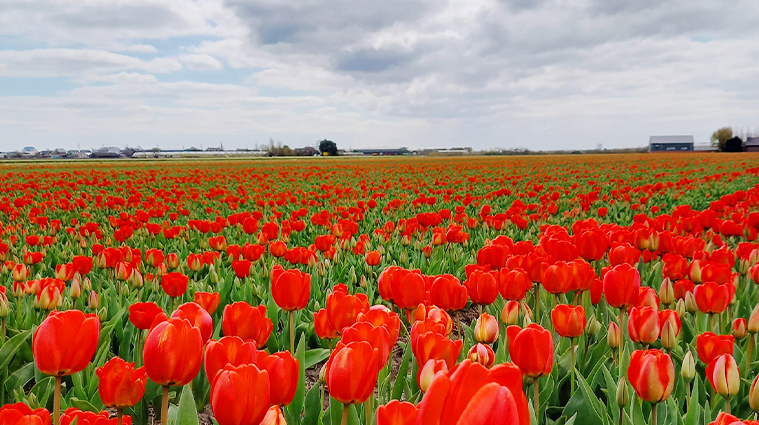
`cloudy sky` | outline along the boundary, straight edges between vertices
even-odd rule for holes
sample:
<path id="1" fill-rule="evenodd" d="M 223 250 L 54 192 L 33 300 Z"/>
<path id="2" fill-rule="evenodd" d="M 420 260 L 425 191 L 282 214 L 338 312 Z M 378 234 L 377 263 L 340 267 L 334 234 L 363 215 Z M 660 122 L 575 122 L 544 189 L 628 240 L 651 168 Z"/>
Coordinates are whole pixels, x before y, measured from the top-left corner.
<path id="1" fill-rule="evenodd" d="M 698 142 L 707 142 L 711 131 L 722 125 L 759 128 L 759 0 L 345 0 L 0 0 L 0 151 L 31 144 L 39 148 L 90 148 L 110 145 L 173 148 L 196 146 L 253 147 L 272 138 L 297 148 L 324 138 L 335 140 L 339 147 L 442 147 L 459 146 L 544 149 L 643 146 L 654 134 L 693 134 Z"/>

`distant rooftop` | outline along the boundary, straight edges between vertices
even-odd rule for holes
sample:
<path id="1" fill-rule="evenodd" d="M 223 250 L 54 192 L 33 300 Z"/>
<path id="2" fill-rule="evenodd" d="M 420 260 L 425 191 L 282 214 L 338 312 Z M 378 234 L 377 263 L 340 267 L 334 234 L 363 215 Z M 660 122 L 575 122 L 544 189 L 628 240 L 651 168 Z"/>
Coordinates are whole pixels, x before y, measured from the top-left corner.
<path id="1" fill-rule="evenodd" d="M 694 143 L 694 137 L 691 135 L 669 135 L 665 136 L 650 136 L 649 143 L 652 144 L 683 143 Z"/>

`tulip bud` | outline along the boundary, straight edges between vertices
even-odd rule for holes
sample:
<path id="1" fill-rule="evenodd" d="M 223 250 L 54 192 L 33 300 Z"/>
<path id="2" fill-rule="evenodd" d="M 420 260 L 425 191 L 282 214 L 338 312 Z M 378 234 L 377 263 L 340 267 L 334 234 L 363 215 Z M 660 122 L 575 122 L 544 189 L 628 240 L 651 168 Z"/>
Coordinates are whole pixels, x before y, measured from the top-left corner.
<path id="1" fill-rule="evenodd" d="M 676 302 L 675 306 L 675 310 L 680 318 L 685 317 L 686 311 L 685 300 L 681 299 Z"/>
<path id="2" fill-rule="evenodd" d="M 70 297 L 75 300 L 79 298 L 81 295 L 81 286 L 78 279 L 74 279 L 72 282 L 70 290 Z"/>
<path id="3" fill-rule="evenodd" d="M 131 285 L 136 288 L 139 288 L 143 287 L 144 283 L 144 279 L 142 274 L 136 269 L 134 269 L 130 280 Z"/>
<path id="4" fill-rule="evenodd" d="M 600 330 L 602 326 L 602 325 L 597 319 L 596 321 L 595 315 L 591 315 L 590 319 L 588 320 L 586 325 L 585 332 L 589 335 L 593 336 L 597 335 Z"/>
<path id="5" fill-rule="evenodd" d="M 757 384 L 759 381 L 759 374 L 753 381 L 750 389 L 749 396 L 749 402 L 751 407 L 754 412 L 759 413 L 759 389 L 757 388 Z"/>
<path id="6" fill-rule="evenodd" d="M 685 299 L 685 303 L 686 311 L 690 313 L 694 313 L 698 311 L 698 307 L 693 292 L 686 292 Z"/>
<path id="7" fill-rule="evenodd" d="M 91 291 L 89 295 L 88 302 L 88 307 L 92 309 L 97 309 L 99 306 L 99 299 L 98 295 L 96 291 Z"/>
<path id="8" fill-rule="evenodd" d="M 526 315 L 524 315 L 523 318 L 522 323 L 523 321 L 522 327 L 525 328 L 532 324 L 533 322 L 530 316 Z"/>
<path id="9" fill-rule="evenodd" d="M 501 322 L 507 326 L 514 325 L 518 323 L 520 305 L 521 304 L 517 301 L 512 300 L 507 302 L 502 310 L 500 318 Z"/>
<path id="10" fill-rule="evenodd" d="M 326 380 L 326 368 L 327 364 L 325 363 L 322 367 L 319 372 L 319 383 L 324 384 L 325 384 Z"/>
<path id="11" fill-rule="evenodd" d="M 736 395 L 740 387 L 740 377 L 737 363 L 733 356 L 729 354 L 722 354 L 714 359 L 707 367 L 706 372 L 708 378 L 715 392 L 726 398 L 729 398 Z"/>
<path id="12" fill-rule="evenodd" d="M 617 349 L 620 345 L 621 337 L 620 329 L 618 325 L 614 322 L 610 322 L 607 333 L 607 340 L 609 347 L 613 349 Z"/>
<path id="13" fill-rule="evenodd" d="M 153 277 L 151 281 L 151 288 L 153 292 L 157 292 L 161 289 L 159 279 Z"/>
<path id="14" fill-rule="evenodd" d="M 437 372 L 447 372 L 448 368 L 444 360 L 429 359 L 422 368 L 419 372 L 419 377 L 418 382 L 420 390 L 425 393 L 431 384 L 433 379 Z"/>
<path id="15" fill-rule="evenodd" d="M 671 321 L 667 320 L 664 323 L 661 333 L 661 341 L 662 347 L 668 350 L 672 350 L 677 344 L 677 338 L 676 331 L 673 326 Z"/>
<path id="16" fill-rule="evenodd" d="M 276 405 L 270 407 L 267 412 L 263 420 L 259 425 L 287 425 L 284 415 L 280 406 Z"/>
<path id="17" fill-rule="evenodd" d="M 0 293 L 0 318 L 4 318 L 8 315 L 10 310 L 10 306 L 9 301 L 7 297 L 4 293 Z"/>
<path id="18" fill-rule="evenodd" d="M 178 257 L 176 253 L 170 253 L 166 255 L 165 260 L 166 264 L 169 269 L 176 269 L 179 265 L 179 261 Z"/>
<path id="19" fill-rule="evenodd" d="M 317 264 L 316 269 L 318 275 L 323 278 L 324 277 L 325 277 L 327 272 L 327 268 L 324 263 L 325 262 L 321 262 Z"/>
<path id="20" fill-rule="evenodd" d="M 737 339 L 742 339 L 746 337 L 747 331 L 747 323 L 746 319 L 742 318 L 738 318 L 733 321 L 732 326 L 732 332 L 733 336 Z"/>
<path id="21" fill-rule="evenodd" d="M 422 252 L 425 258 L 429 259 L 430 257 L 431 259 L 432 251 L 432 246 L 428 245 L 422 248 Z"/>
<path id="22" fill-rule="evenodd" d="M 630 395 L 628 386 L 625 378 L 621 377 L 619 380 L 616 393 L 616 400 L 618 407 L 623 408 L 629 404 L 630 400 Z"/>
<path id="23" fill-rule="evenodd" d="M 478 342 L 483 343 L 490 344 L 498 340 L 499 330 L 498 322 L 495 317 L 484 312 L 476 321 L 474 329 L 474 337 Z"/>
<path id="24" fill-rule="evenodd" d="M 759 303 L 753 310 L 749 318 L 747 325 L 747 331 L 752 334 L 755 334 L 759 332 Z"/>
<path id="25" fill-rule="evenodd" d="M 25 287 L 22 282 L 14 282 L 13 289 L 12 287 L 12 292 L 13 296 L 18 297 L 22 297 L 25 293 Z"/>
<path id="26" fill-rule="evenodd" d="M 399 257 L 399 260 L 402 266 L 407 267 L 409 262 L 408 255 L 405 250 L 403 251 L 402 251 Z"/>
<path id="27" fill-rule="evenodd" d="M 359 286 L 362 288 L 366 288 L 368 283 L 367 279 L 365 275 L 362 275 L 359 281 Z"/>
<path id="28" fill-rule="evenodd" d="M 108 316 L 107 309 L 104 305 L 98 312 L 97 315 L 101 322 L 103 322 L 107 321 Z"/>
<path id="29" fill-rule="evenodd" d="M 349 270 L 349 278 L 348 280 L 351 286 L 355 285 L 358 281 L 358 279 L 354 266 L 351 266 Z"/>
<path id="30" fill-rule="evenodd" d="M 687 351 L 685 355 L 683 361 L 681 369 L 681 375 L 686 382 L 690 382 L 695 376 L 695 361 L 691 351 Z"/>
<path id="31" fill-rule="evenodd" d="M 665 278 L 662 283 L 659 290 L 659 297 L 661 302 L 665 305 L 671 305 L 674 301 L 674 288 L 672 283 L 669 278 Z"/>
<path id="32" fill-rule="evenodd" d="M 490 346 L 478 343 L 469 350 L 468 355 L 468 359 L 475 363 L 479 363 L 487 368 L 489 368 L 494 364 L 495 360 L 495 354 L 493 350 Z"/>
<path id="33" fill-rule="evenodd" d="M 215 285 L 219 284 L 220 280 L 218 275 L 213 264 L 209 266 L 209 279 L 211 283 Z"/>

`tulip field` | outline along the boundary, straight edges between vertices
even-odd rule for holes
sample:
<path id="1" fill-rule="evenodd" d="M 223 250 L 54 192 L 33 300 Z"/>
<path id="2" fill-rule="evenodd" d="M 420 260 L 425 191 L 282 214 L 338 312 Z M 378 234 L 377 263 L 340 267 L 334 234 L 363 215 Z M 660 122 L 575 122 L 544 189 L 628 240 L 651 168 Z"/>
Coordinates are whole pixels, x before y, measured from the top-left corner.
<path id="1" fill-rule="evenodd" d="M 0 425 L 119 425 L 123 424 L 226 425 L 649 425 L 759 424 L 759 355 L 756 341 L 759 330 L 759 156 L 748 154 L 665 154 L 436 158 L 316 158 L 300 160 L 219 160 L 1 163 L 0 202 Z"/>

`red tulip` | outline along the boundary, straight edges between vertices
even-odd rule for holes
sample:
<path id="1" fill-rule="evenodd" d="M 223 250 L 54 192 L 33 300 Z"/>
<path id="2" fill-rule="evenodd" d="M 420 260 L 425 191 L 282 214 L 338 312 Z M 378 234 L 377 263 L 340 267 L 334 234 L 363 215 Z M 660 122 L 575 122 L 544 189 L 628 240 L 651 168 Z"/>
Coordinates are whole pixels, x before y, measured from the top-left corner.
<path id="1" fill-rule="evenodd" d="M 490 305 L 495 301 L 498 295 L 498 284 L 493 274 L 477 270 L 470 274 L 464 284 L 466 291 L 473 303 L 483 305 Z"/>
<path id="2" fill-rule="evenodd" d="M 201 368 L 203 343 L 200 330 L 185 319 L 173 317 L 156 325 L 150 332 L 146 340 L 143 352 L 144 362 L 148 377 L 157 384 L 163 386 L 183 386 L 190 382 L 197 374 Z"/>
<path id="3" fill-rule="evenodd" d="M 384 367 L 389 358 L 392 347 L 390 344 L 390 337 L 386 328 L 381 326 L 377 327 L 370 323 L 366 322 L 356 322 L 351 326 L 342 329 L 341 342 L 347 344 L 356 341 L 364 341 L 369 342 L 372 346 L 378 350 L 379 356 L 380 367 Z"/>
<path id="4" fill-rule="evenodd" d="M 272 296 L 277 306 L 286 311 L 300 310 L 306 307 L 309 301 L 311 286 L 311 278 L 309 274 L 303 273 L 296 269 L 286 270 L 278 265 L 271 270 L 271 290 Z"/>
<path id="5" fill-rule="evenodd" d="M 603 291 L 609 305 L 616 308 L 627 308 L 636 305 L 638 299 L 640 284 L 640 276 L 638 270 L 626 263 L 614 267 L 605 274 L 603 278 Z"/>
<path id="6" fill-rule="evenodd" d="M 562 304 L 556 306 L 551 313 L 552 322 L 556 333 L 565 338 L 576 338 L 583 334 L 586 324 L 586 315 L 583 306 L 575 306 Z"/>
<path id="7" fill-rule="evenodd" d="M 35 331 L 32 342 L 32 351 L 36 367 L 40 372 L 54 376 L 67 376 L 81 371 L 88 365 L 96 351 L 99 337 L 100 325 L 98 317 L 93 314 L 85 314 L 78 310 L 70 310 L 62 312 L 52 311 Z"/>
<path id="8" fill-rule="evenodd" d="M 522 389 L 522 376 L 516 366 L 507 363 L 496 366 L 489 370 L 482 365 L 466 360 L 445 373 L 438 373 L 419 405 L 417 424 L 454 425 L 486 424 L 495 425 L 530 425 L 530 416 L 527 399 Z"/>
<path id="9" fill-rule="evenodd" d="M 543 271 L 542 278 L 542 284 L 546 291 L 552 294 L 558 294 L 568 292 L 573 279 L 573 269 L 571 265 L 563 261 L 557 261 L 557 262 L 549 266 Z"/>
<path id="10" fill-rule="evenodd" d="M 419 368 L 417 375 L 417 382 L 422 392 L 426 392 L 433 380 L 436 374 L 441 371 L 446 372 L 448 371 L 448 367 L 446 361 L 444 360 L 429 359 L 423 367 Z"/>
<path id="11" fill-rule="evenodd" d="M 171 317 L 174 318 L 182 318 L 186 319 L 194 326 L 200 330 L 204 346 L 210 338 L 213 331 L 213 321 L 209 313 L 198 304 L 193 302 L 180 305 L 174 312 Z"/>
<path id="12" fill-rule="evenodd" d="M 150 329 L 153 322 L 156 316 L 163 311 L 159 306 L 152 302 L 147 302 L 143 303 L 135 303 L 129 306 L 129 321 L 138 329 L 143 330 Z"/>
<path id="13" fill-rule="evenodd" d="M 430 288 L 430 302 L 444 310 L 451 311 L 459 310 L 465 307 L 467 300 L 467 291 L 466 287 L 462 286 L 458 279 L 451 275 L 441 275 L 435 277 Z"/>
<path id="14" fill-rule="evenodd" d="M 32 409 L 24 403 L 6 404 L 0 408 L 0 424 L 5 425 L 51 425 L 51 417 L 49 411 L 44 408 Z"/>
<path id="15" fill-rule="evenodd" d="M 454 366 L 463 347 L 463 340 L 451 340 L 444 336 L 434 332 L 426 332 L 419 335 L 414 343 L 412 341 L 412 350 L 417 362 L 418 368 L 424 366 L 429 359 L 444 360 L 449 368 Z"/>
<path id="16" fill-rule="evenodd" d="M 386 404 L 379 406 L 377 412 L 377 425 L 417 425 L 418 408 L 414 404 L 407 402 L 402 402 L 397 400 L 393 400 Z"/>
<path id="17" fill-rule="evenodd" d="M 328 313 L 326 309 L 323 308 L 318 311 L 314 313 L 314 329 L 316 334 L 318 338 L 325 339 L 334 339 L 339 338 L 339 334 L 337 332 L 332 326 L 329 320 Z"/>
<path id="18" fill-rule="evenodd" d="M 161 281 L 161 286 L 169 297 L 179 297 L 186 293 L 189 282 L 189 278 L 181 273 L 175 272 L 162 275 Z"/>
<path id="19" fill-rule="evenodd" d="M 218 372 L 228 364 L 239 366 L 245 364 L 255 363 L 257 358 L 257 351 L 255 343 L 251 340 L 245 341 L 236 336 L 225 336 L 218 341 L 210 340 L 206 346 L 205 353 L 204 367 L 207 379 L 212 382 Z"/>
<path id="20" fill-rule="evenodd" d="M 711 332 L 706 332 L 697 336 L 696 345 L 698 356 L 703 363 L 708 365 L 713 359 L 723 354 L 733 354 L 734 344 L 734 337 L 731 335 L 717 335 Z"/>
<path id="21" fill-rule="evenodd" d="M 611 267 L 623 264 L 627 264 L 633 266 L 637 265 L 641 256 L 641 251 L 626 242 L 621 244 L 618 244 L 612 247 L 609 252 L 609 259 Z"/>
<path id="22" fill-rule="evenodd" d="M 473 346 L 472 346 L 467 355 L 468 359 L 475 363 L 478 363 L 488 368 L 494 365 L 495 359 L 495 353 L 493 349 L 488 345 L 479 343 Z"/>
<path id="23" fill-rule="evenodd" d="M 96 374 L 99 380 L 98 389 L 99 395 L 102 402 L 106 407 L 113 407 L 118 409 L 122 409 L 136 405 L 142 398 L 145 392 L 145 386 L 147 382 L 147 377 L 145 367 L 134 369 L 134 363 L 129 363 L 118 357 L 115 357 L 110 360 L 102 367 L 96 369 Z"/>
<path id="24" fill-rule="evenodd" d="M 417 270 L 406 270 L 400 269 L 391 275 L 392 279 L 388 282 L 391 289 L 392 297 L 392 301 L 399 309 L 411 309 L 416 307 L 420 304 L 424 302 L 427 295 L 427 286 L 425 277 Z"/>
<path id="25" fill-rule="evenodd" d="M 210 402 L 214 416 L 219 425 L 259 425 L 264 418 L 270 405 L 270 380 L 268 372 L 252 364 L 236 366 L 229 364 L 218 372 L 211 384 Z"/>
<path id="26" fill-rule="evenodd" d="M 252 264 L 250 260 L 233 260 L 231 264 L 236 277 L 240 279 L 243 279 L 250 276 Z"/>
<path id="27" fill-rule="evenodd" d="M 651 349 L 653 350 L 638 350 L 633 352 L 630 361 L 628 369 L 628 379 L 639 398 L 651 403 L 658 403 L 667 400 L 670 396 L 674 387 L 675 372 L 673 363 L 670 356 L 659 350 Z"/>
<path id="28" fill-rule="evenodd" d="M 731 354 L 721 354 L 713 359 L 707 366 L 706 371 L 706 376 L 715 392 L 728 399 L 737 394 L 740 387 L 740 378 L 739 369 L 735 359 Z"/>
<path id="29" fill-rule="evenodd" d="M 644 344 L 651 344 L 658 339 L 661 331 L 658 312 L 649 306 L 644 307 L 634 307 L 630 310 L 630 314 L 628 324 L 628 334 L 633 342 Z"/>
<path id="30" fill-rule="evenodd" d="M 511 269 L 513 270 L 502 269 L 498 271 L 491 272 L 496 278 L 498 283 L 499 291 L 503 298 L 507 300 L 522 300 L 528 291 L 533 288 L 533 283 L 530 279 L 529 275 L 522 268 Z"/>
<path id="31" fill-rule="evenodd" d="M 291 403 L 298 387 L 299 370 L 299 366 L 298 362 L 289 351 L 278 352 L 270 355 L 262 351 L 257 352 L 256 364 L 262 370 L 266 370 L 269 374 L 270 381 L 276 384 L 270 387 L 270 403 L 273 405 L 287 405 Z"/>
<path id="32" fill-rule="evenodd" d="M 207 311 L 209 315 L 213 315 L 217 309 L 220 301 L 220 297 L 219 293 L 215 292 L 211 293 L 207 292 L 196 292 L 194 295 L 194 302 L 201 306 L 205 310 Z"/>
<path id="33" fill-rule="evenodd" d="M 365 261 L 367 265 L 373 267 L 379 265 L 381 261 L 381 256 L 379 252 L 377 251 L 370 251 L 366 253 L 365 257 Z"/>
<path id="34" fill-rule="evenodd" d="M 93 261 L 92 257 L 84 256 L 74 256 L 71 263 L 74 269 L 78 273 L 83 276 L 89 274 L 93 267 Z"/>
<path id="35" fill-rule="evenodd" d="M 244 340 L 254 340 L 259 349 L 264 347 L 273 329 L 273 323 L 266 315 L 266 307 L 262 305 L 256 308 L 245 302 L 236 302 L 226 306 L 223 313 L 222 324 L 222 329 L 225 336 L 238 336 Z"/>
<path id="36" fill-rule="evenodd" d="M 357 322 L 367 322 L 372 324 L 375 326 L 383 326 L 388 332 L 391 347 L 395 346 L 397 342 L 400 330 L 400 319 L 398 315 L 384 306 L 378 305 L 372 307 L 367 311 L 359 314 L 357 317 Z"/>
<path id="37" fill-rule="evenodd" d="M 372 394 L 377 381 L 379 369 L 379 351 L 363 340 L 347 344 L 339 343 L 327 362 L 325 379 L 330 396 L 344 404 L 356 404 L 365 402 Z"/>
<path id="38" fill-rule="evenodd" d="M 474 334 L 475 340 L 481 343 L 492 344 L 499 338 L 499 328 L 498 321 L 494 316 L 484 313 L 477 318 L 474 329 Z"/>
<path id="39" fill-rule="evenodd" d="M 531 324 L 523 329 L 516 325 L 510 326 L 506 329 L 509 344 L 508 347 L 512 361 L 516 364 L 525 376 L 535 378 L 548 375 L 552 371 L 554 355 L 553 340 L 550 331 L 537 324 Z"/>
<path id="40" fill-rule="evenodd" d="M 698 310 L 704 313 L 721 313 L 726 310 L 732 297 L 728 285 L 730 284 L 725 284 L 721 285 L 713 282 L 705 282 L 695 287 L 694 294 Z"/>
<path id="41" fill-rule="evenodd" d="M 353 325 L 356 321 L 359 313 L 366 312 L 369 308 L 369 304 L 367 296 L 361 293 L 354 295 L 349 295 L 347 285 L 338 283 L 327 297 L 326 306 L 328 317 L 333 329 L 340 333 L 343 328 Z"/>

